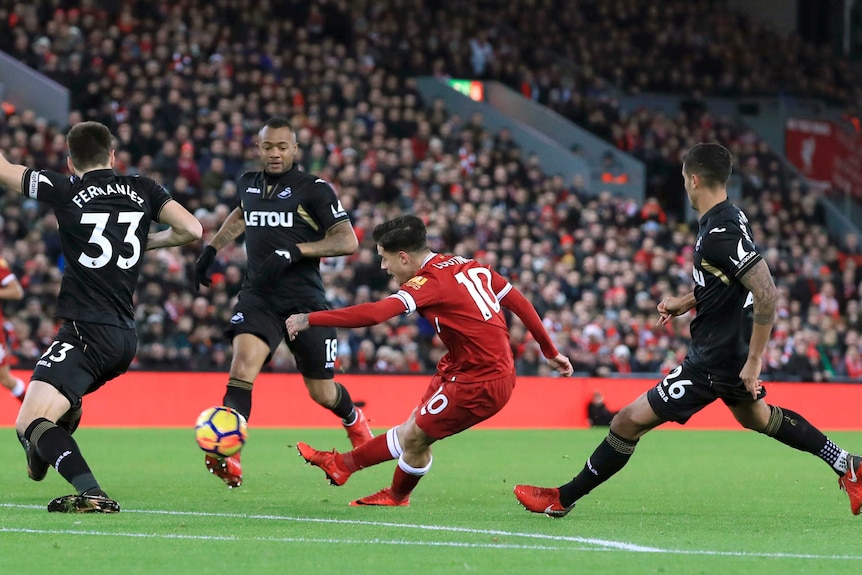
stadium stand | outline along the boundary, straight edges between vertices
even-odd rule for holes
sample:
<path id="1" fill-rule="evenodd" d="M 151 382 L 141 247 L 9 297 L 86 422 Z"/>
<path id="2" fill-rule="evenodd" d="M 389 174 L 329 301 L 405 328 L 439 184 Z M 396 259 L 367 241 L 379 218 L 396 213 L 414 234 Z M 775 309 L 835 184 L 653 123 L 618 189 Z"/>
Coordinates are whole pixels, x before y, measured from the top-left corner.
<path id="1" fill-rule="evenodd" d="M 379 268 L 370 234 L 375 224 L 407 210 L 428 221 L 432 246 L 475 257 L 506 274 L 535 305 L 562 352 L 570 356 L 577 371 L 598 375 L 665 372 L 685 354 L 689 316 L 656 328 L 655 305 L 661 295 L 689 287 L 693 233 L 678 177 L 680 152 L 696 141 L 717 140 L 733 150 L 744 187 L 743 204 L 779 285 L 782 301 L 765 373 L 775 379 L 821 381 L 862 377 L 859 334 L 862 327 L 862 248 L 829 236 L 815 193 L 787 175 L 776 155 L 754 133 L 729 120 L 693 108 L 675 117 L 645 109 L 624 115 L 613 100 L 613 89 L 745 94 L 780 85 L 807 94 L 851 103 L 857 88 L 840 89 L 844 64 L 818 56 L 791 38 L 786 45 L 799 66 L 750 65 L 742 55 L 763 53 L 775 39 L 756 25 L 731 14 L 712 15 L 706 2 L 671 1 L 648 9 L 633 1 L 584 2 L 564 11 L 556 0 L 462 3 L 458 12 L 438 1 L 390 2 L 212 2 L 181 0 L 168 4 L 120 2 L 105 10 L 90 2 L 56 4 L 45 0 L 0 8 L 0 48 L 72 90 L 70 124 L 89 118 L 107 123 L 117 136 L 118 171 L 145 174 L 164 181 L 173 195 L 203 221 L 206 235 L 214 233 L 236 202 L 235 178 L 258 165 L 252 140 L 263 119 L 274 114 L 289 116 L 297 132 L 303 167 L 331 181 L 353 219 L 361 244 L 358 255 L 323 262 L 324 279 L 335 307 L 378 298 L 393 288 Z M 423 74 L 497 78 L 647 163 L 651 198 L 642 205 L 543 172 L 540 158 L 525 155 L 514 141 L 483 126 L 481 117 L 462 118 L 449 113 L 439 101 L 423 101 L 413 78 Z M 141 338 L 135 369 L 226 370 L 231 354 L 222 334 L 246 261 L 241 244 L 220 251 L 212 289 L 194 294 L 186 273 L 197 252 L 193 247 L 148 253 L 136 304 Z M 53 303 L 62 273 L 54 216 L 9 191 L 0 198 L 2 251 L 25 287 L 25 301 L 6 304 L 19 364 L 29 367 L 54 336 Z M 426 322 L 407 319 L 342 334 L 339 363 L 346 372 L 428 372 L 443 351 Z M 0 146 L 16 162 L 64 170 L 64 126 L 51 125 L 25 109 L 0 122 Z M 519 373 L 547 375 L 547 368 L 520 325 L 511 330 Z M 579 76 L 566 76 L 544 53 L 529 49 L 538 38 L 578 66 Z M 714 86 L 691 86 L 691 68 L 714 65 Z M 715 35 L 708 51 L 690 24 L 707 15 Z M 268 370 L 291 371 L 292 358 L 283 345 Z M 657 65 L 645 66 L 642 45 L 650 46 Z M 794 73 L 822 63 L 815 75 Z M 750 52 L 741 53 L 741 29 Z M 670 22 L 684 34 L 669 35 Z"/>

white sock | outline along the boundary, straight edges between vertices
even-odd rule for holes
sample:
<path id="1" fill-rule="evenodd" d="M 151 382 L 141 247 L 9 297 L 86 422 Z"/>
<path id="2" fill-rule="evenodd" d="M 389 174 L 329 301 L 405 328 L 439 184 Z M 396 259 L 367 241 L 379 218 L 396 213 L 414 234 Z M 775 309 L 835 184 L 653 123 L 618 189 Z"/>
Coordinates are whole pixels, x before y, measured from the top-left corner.
<path id="1" fill-rule="evenodd" d="M 848 452 L 842 449 L 836 461 L 833 465 L 833 468 L 837 471 L 842 474 L 846 473 L 847 469 L 847 460 Z"/>
<path id="2" fill-rule="evenodd" d="M 429 462 L 425 467 L 421 468 L 416 468 L 410 465 L 405 462 L 402 454 L 398 460 L 398 467 L 403 471 L 408 474 L 416 476 L 423 476 L 429 472 L 433 462 L 433 457 L 429 458 Z"/>
<path id="3" fill-rule="evenodd" d="M 397 434 L 397 426 L 392 428 L 391 428 L 386 432 L 387 444 L 391 456 L 395 459 L 400 458 L 403 453 L 403 449 L 400 444 Z"/>
<path id="4" fill-rule="evenodd" d="M 26 388 L 24 382 L 18 378 L 14 378 L 15 382 L 15 385 L 11 392 L 14 397 L 20 397 L 24 393 Z"/>

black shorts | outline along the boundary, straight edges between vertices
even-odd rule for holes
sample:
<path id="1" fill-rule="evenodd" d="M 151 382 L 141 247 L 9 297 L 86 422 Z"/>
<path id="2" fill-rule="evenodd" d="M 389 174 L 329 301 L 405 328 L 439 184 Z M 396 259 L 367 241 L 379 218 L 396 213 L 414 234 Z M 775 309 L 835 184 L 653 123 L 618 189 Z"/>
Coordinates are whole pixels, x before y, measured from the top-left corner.
<path id="1" fill-rule="evenodd" d="M 688 363 L 684 363 L 676 368 L 663 380 L 647 392 L 647 398 L 653 410 L 662 418 L 682 424 L 686 423 L 690 417 L 717 399 L 721 399 L 726 405 L 731 406 L 755 401 L 739 378 L 732 382 L 719 381 L 712 375 L 702 371 Z M 757 399 L 761 399 L 766 396 L 766 388 L 763 387 Z"/>
<path id="2" fill-rule="evenodd" d="M 325 302 L 299 302 L 292 306 L 280 308 L 253 291 L 242 290 L 229 324 L 223 333 L 231 340 L 238 335 L 246 333 L 254 335 L 266 342 L 270 349 L 265 363 L 269 362 L 276 349 L 282 341 L 286 342 L 295 359 L 298 371 L 305 377 L 313 379 L 333 379 L 335 362 L 337 357 L 337 333 L 335 328 L 327 327 L 312 327 L 298 334 L 292 342 L 287 337 L 285 321 L 291 314 L 325 310 L 330 308 Z"/>
<path id="3" fill-rule="evenodd" d="M 74 405 L 78 404 L 83 396 L 96 390 L 110 380 L 126 372 L 136 354 L 137 342 L 137 335 L 135 330 L 100 324 L 65 320 L 50 346 L 36 363 L 31 379 L 45 382 L 55 387 Z"/>

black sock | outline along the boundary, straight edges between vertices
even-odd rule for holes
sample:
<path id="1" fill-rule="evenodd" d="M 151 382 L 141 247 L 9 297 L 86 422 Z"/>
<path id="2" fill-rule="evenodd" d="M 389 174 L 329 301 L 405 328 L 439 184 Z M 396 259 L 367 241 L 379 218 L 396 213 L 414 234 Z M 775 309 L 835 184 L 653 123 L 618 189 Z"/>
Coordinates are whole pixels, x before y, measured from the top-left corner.
<path id="1" fill-rule="evenodd" d="M 844 452 L 820 431 L 809 423 L 804 417 L 788 409 L 770 405 L 771 412 L 768 424 L 762 433 L 798 450 L 810 453 L 817 456 L 829 464 L 838 475 L 843 474 L 839 459 L 843 459 Z"/>
<path id="2" fill-rule="evenodd" d="M 252 393 L 253 383 L 230 377 L 223 400 L 223 405 L 233 408 L 245 417 L 248 422 L 250 415 L 252 404 Z"/>
<path id="3" fill-rule="evenodd" d="M 607 480 L 626 465 L 636 446 L 637 442 L 626 439 L 610 431 L 608 435 L 596 449 L 587 461 L 582 471 L 570 482 L 560 487 L 560 501 L 562 505 L 567 507 Z"/>
<path id="4" fill-rule="evenodd" d="M 355 422 L 356 416 L 355 407 L 348 391 L 343 385 L 337 382 L 334 382 L 338 393 L 338 397 L 334 406 L 329 409 L 341 419 L 345 425 L 349 425 Z"/>
<path id="5" fill-rule="evenodd" d="M 38 418 L 29 425 L 25 433 L 25 438 L 34 445 L 40 457 L 54 466 L 59 473 L 81 493 L 90 490 L 99 489 L 99 485 L 83 457 L 76 443 L 69 433 L 45 418 Z"/>

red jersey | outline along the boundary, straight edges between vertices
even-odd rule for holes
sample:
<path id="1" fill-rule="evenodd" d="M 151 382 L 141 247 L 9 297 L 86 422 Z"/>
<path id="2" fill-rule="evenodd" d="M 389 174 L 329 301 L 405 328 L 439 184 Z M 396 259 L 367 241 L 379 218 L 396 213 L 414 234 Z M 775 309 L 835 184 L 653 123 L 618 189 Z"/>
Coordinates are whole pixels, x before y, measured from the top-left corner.
<path id="1" fill-rule="evenodd" d="M 0 257 L 0 286 L 6 286 L 11 282 L 17 279 L 15 275 L 4 258 Z M 0 326 L 2 326 L 4 319 L 3 315 L 2 306 L 0 306 Z"/>
<path id="2" fill-rule="evenodd" d="M 415 311 L 429 321 L 449 351 L 438 363 L 438 372 L 446 381 L 475 382 L 498 379 L 514 372 L 514 360 L 510 345 L 508 328 L 502 310 L 503 305 L 516 313 L 539 344 L 545 357 L 554 357 L 558 352 L 544 329 L 536 311 L 510 283 L 497 273 L 471 259 L 458 256 L 432 253 L 426 259 L 416 275 L 400 286 L 399 291 L 380 302 L 362 304 L 339 310 L 312 312 L 309 316 L 309 326 L 357 327 L 373 325 L 402 313 L 409 315 Z"/>
<path id="3" fill-rule="evenodd" d="M 403 284 L 398 292 L 389 297 L 398 298 L 405 305 L 407 315 L 415 311 L 429 321 L 449 352 L 438 362 L 438 371 L 447 381 L 482 381 L 499 378 L 514 371 L 514 360 L 510 345 L 508 329 L 500 301 L 512 288 L 511 284 L 501 276 L 474 260 L 452 255 L 432 254 L 420 269 L 418 274 Z"/>

